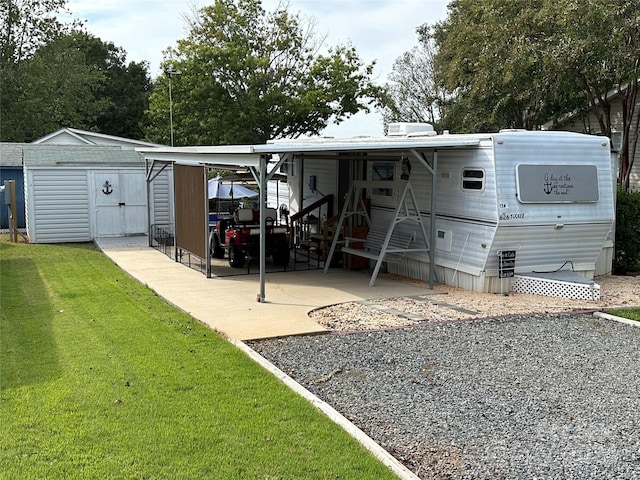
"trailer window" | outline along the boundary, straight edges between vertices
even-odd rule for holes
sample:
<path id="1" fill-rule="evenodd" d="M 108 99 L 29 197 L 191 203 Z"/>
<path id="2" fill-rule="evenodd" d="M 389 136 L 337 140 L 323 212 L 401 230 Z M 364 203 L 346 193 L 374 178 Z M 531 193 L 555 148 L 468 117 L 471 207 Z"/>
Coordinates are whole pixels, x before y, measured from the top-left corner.
<path id="1" fill-rule="evenodd" d="M 395 166 L 394 162 L 389 162 L 375 161 L 372 165 L 372 181 L 377 182 L 390 182 L 390 188 L 373 187 L 372 192 L 374 195 L 387 196 L 393 196 L 393 189 L 392 187 L 394 178 Z"/>
<path id="2" fill-rule="evenodd" d="M 469 168 L 464 168 L 462 174 L 462 190 L 467 191 L 480 192 L 484 190 L 484 183 L 485 173 L 483 169 Z"/>

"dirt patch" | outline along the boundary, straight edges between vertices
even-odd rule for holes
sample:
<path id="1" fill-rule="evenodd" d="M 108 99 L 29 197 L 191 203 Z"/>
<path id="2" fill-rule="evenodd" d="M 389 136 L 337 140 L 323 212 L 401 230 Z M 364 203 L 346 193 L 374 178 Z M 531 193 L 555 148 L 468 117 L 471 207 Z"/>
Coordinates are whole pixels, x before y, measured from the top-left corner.
<path id="1" fill-rule="evenodd" d="M 424 323 L 536 313 L 558 313 L 585 310 L 601 310 L 607 308 L 640 306 L 640 276 L 616 276 L 608 275 L 595 278 L 596 283 L 601 287 L 599 301 L 576 300 L 516 293 L 505 295 L 473 292 L 444 285 L 435 287 L 436 292 L 415 297 L 405 297 L 373 300 L 364 302 L 350 302 L 318 309 L 310 313 L 311 318 L 328 329 L 345 331 L 389 328 Z"/>

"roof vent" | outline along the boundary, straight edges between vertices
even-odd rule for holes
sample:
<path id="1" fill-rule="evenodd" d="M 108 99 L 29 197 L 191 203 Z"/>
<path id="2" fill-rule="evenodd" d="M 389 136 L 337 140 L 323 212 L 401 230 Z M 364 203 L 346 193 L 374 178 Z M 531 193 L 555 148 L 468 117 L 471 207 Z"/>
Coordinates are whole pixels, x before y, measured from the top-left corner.
<path id="1" fill-rule="evenodd" d="M 390 123 L 388 126 L 388 131 L 387 136 L 391 137 L 404 136 L 434 136 L 436 133 L 432 125 L 427 123 L 397 122 L 399 123 Z"/>

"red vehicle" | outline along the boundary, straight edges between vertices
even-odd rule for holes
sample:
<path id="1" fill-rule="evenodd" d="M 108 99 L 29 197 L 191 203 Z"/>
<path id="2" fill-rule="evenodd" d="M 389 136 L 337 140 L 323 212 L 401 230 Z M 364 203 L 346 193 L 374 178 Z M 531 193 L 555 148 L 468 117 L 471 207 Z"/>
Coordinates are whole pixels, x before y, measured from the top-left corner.
<path id="1" fill-rule="evenodd" d="M 226 252 L 231 268 L 242 268 L 248 259 L 259 257 L 259 241 L 260 237 L 259 210 L 253 210 L 249 208 L 240 208 L 231 217 L 217 220 L 210 234 L 209 241 L 212 257 L 217 258 L 224 258 Z M 289 230 L 287 225 L 279 225 L 277 221 L 277 209 L 267 208 L 265 213 L 266 245 L 266 255 L 272 257 L 274 264 L 284 266 L 288 265 L 290 259 L 289 244 L 288 240 Z"/>

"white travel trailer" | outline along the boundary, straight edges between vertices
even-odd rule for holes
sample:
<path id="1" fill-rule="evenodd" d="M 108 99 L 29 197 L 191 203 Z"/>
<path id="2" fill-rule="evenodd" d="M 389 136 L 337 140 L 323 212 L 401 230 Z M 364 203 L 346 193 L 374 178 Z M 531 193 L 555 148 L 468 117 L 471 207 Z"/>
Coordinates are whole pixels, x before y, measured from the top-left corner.
<path id="1" fill-rule="evenodd" d="M 322 139 L 279 141 L 270 146 L 282 156 L 286 154 L 292 206 L 305 207 L 308 197 L 332 194 L 343 200 L 350 184 L 357 179 L 369 208 L 371 228 L 386 230 L 395 220 L 408 183 L 415 197 L 427 237 L 426 245 L 415 245 L 396 263 L 388 263 L 388 271 L 425 281 L 435 272 L 436 281 L 480 292 L 504 292 L 527 285 L 530 278 L 543 277 L 553 282 L 556 272 L 568 273 L 574 283 L 586 283 L 593 294 L 593 276 L 610 272 L 613 247 L 612 233 L 615 214 L 615 175 L 609 140 L 605 137 L 569 133 L 512 130 L 491 134 L 455 135 L 436 135 L 428 125 L 394 124 L 389 130 L 394 134 L 384 138 Z M 414 221 L 396 223 L 399 231 L 419 232 Z M 338 206 L 347 218 L 357 204 Z M 553 294 L 538 286 L 531 293 Z M 415 235 L 413 240 L 418 244 L 425 236 Z"/>

